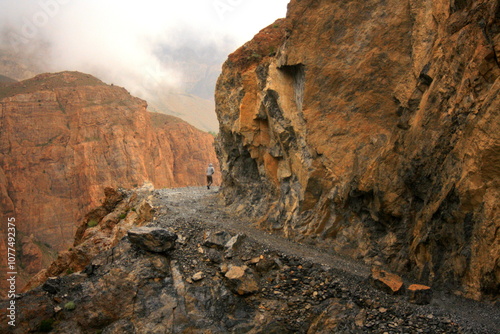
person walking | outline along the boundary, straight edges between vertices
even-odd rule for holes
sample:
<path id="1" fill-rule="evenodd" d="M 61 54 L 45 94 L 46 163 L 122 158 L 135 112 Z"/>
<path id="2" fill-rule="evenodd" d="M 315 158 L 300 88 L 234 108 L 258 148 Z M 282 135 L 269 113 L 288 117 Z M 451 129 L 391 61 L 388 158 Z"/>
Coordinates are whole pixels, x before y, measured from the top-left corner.
<path id="1" fill-rule="evenodd" d="M 213 182 L 213 175 L 215 172 L 215 170 L 212 163 L 209 163 L 206 173 L 207 179 L 207 189 L 209 189 Z"/>

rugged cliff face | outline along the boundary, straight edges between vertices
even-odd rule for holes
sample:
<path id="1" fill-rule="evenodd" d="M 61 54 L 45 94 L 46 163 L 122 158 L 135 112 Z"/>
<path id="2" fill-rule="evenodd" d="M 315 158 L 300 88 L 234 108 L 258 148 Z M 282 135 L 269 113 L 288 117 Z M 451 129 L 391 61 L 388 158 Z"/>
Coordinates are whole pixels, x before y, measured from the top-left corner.
<path id="1" fill-rule="evenodd" d="M 42 266 L 41 258 L 47 255 L 49 246 L 57 250 L 65 249 L 71 244 L 76 228 L 75 223 L 89 208 L 97 206 L 105 187 L 137 187 L 148 181 L 156 187 L 177 187 L 204 184 L 204 170 L 207 164 L 214 161 L 213 137 L 174 117 L 148 112 L 146 102 L 132 96 L 123 88 L 107 85 L 91 76 L 75 72 L 65 72 L 56 74 L 44 74 L 31 79 L 0 88 L 0 101 L 1 105 L 0 124 L 0 198 L 4 223 L 10 217 L 16 217 L 22 266 L 29 268 L 29 274 L 36 273 Z"/>
<path id="2" fill-rule="evenodd" d="M 217 85 L 216 100 L 220 128 L 218 154 L 223 172 L 224 193 L 228 201 L 261 217 L 261 226 L 297 239 L 305 239 L 371 263 L 382 264 L 401 273 L 408 273 L 430 284 L 449 284 L 472 298 L 498 297 L 500 290 L 500 212 L 498 208 L 500 171 L 500 79 L 500 6 L 498 1 L 447 1 L 413 0 L 405 2 L 390 0 L 356 1 L 291 0 L 286 18 L 261 31 L 254 39 L 228 57 Z"/>

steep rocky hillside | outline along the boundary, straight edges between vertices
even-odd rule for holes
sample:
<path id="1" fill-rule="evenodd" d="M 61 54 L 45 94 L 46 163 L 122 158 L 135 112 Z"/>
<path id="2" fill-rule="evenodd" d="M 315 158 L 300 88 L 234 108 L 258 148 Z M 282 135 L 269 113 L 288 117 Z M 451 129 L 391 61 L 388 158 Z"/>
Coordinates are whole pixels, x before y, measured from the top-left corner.
<path id="1" fill-rule="evenodd" d="M 216 106 L 220 127 L 217 149 L 223 172 L 223 190 L 227 203 L 259 218 L 261 227 L 298 240 L 305 240 L 367 262 L 384 265 L 400 273 L 407 272 L 420 281 L 436 286 L 444 284 L 469 297 L 498 299 L 500 292 L 500 191 L 500 79 L 500 6 L 497 0 L 460 1 L 446 0 L 379 0 L 361 1 L 291 0 L 286 18 L 264 29 L 251 41 L 228 57 L 217 85 Z"/>
<path id="2" fill-rule="evenodd" d="M 175 117 L 148 112 L 146 102 L 132 96 L 123 88 L 107 85 L 92 76 L 76 72 L 64 72 L 55 74 L 43 74 L 31 79 L 0 88 L 1 115 L 0 122 L 0 199 L 3 221 L 7 221 L 7 217 L 15 217 L 18 222 L 20 264 L 28 276 L 38 272 L 43 266 L 46 257 L 51 257 L 49 249 L 62 250 L 70 246 L 76 229 L 75 222 L 90 208 L 98 205 L 104 188 L 109 186 L 134 188 L 150 181 L 155 187 L 175 187 L 204 184 L 204 171 L 208 162 L 214 162 L 213 136 L 199 130 Z M 0 248 L 5 250 L 6 238 L 2 238 Z"/>
<path id="3" fill-rule="evenodd" d="M 248 226 L 248 217 L 235 215 L 233 210 L 226 208 L 218 193 L 201 188 L 192 188 L 128 191 L 107 189 L 103 205 L 89 212 L 79 227 L 73 248 L 61 254 L 55 262 L 32 282 L 34 288 L 16 298 L 17 315 L 15 327 L 0 321 L 0 333 L 50 332 L 55 333 L 276 333 L 282 334 L 317 333 L 469 333 L 495 334 L 500 314 L 494 307 L 434 291 L 434 299 L 413 300 L 411 295 L 391 295 L 379 289 L 379 285 L 368 278 L 369 271 L 359 264 Z M 5 319 L 9 300 L 0 300 L 0 316 Z M 98 225 L 91 227 L 86 223 L 94 219 Z"/>

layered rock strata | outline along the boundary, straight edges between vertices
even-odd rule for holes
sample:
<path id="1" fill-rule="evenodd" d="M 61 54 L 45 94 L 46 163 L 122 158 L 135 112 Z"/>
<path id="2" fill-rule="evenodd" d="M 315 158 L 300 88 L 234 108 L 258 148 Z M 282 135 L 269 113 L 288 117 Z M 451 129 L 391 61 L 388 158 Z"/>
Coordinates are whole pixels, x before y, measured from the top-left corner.
<path id="1" fill-rule="evenodd" d="M 228 203 L 261 219 L 261 226 L 299 240 L 306 239 L 338 252 L 403 273 L 408 273 L 429 285 L 447 284 L 473 298 L 498 298 L 500 290 L 500 211 L 498 207 L 500 175 L 500 79 L 500 4 L 492 0 L 469 1 L 391 0 L 358 1 L 291 0 L 286 18 L 266 28 L 227 59 L 217 85 L 216 100 L 220 129 L 218 153 L 223 173 L 224 193 Z"/>
<path id="2" fill-rule="evenodd" d="M 208 163 L 216 160 L 213 145 L 213 137 L 174 117 L 148 112 L 146 102 L 132 96 L 123 88 L 105 84 L 92 76 L 75 72 L 65 72 L 54 74 L 44 74 L 31 79 L 0 88 L 0 128 L 0 200 L 2 211 L 2 229 L 6 226 L 7 217 L 16 217 L 18 233 L 37 241 L 29 243 L 19 249 L 21 267 L 30 267 L 34 273 L 43 267 L 39 258 L 50 254 L 33 250 L 41 244 L 61 251 L 71 245 L 76 228 L 75 224 L 89 209 L 98 205 L 105 187 L 138 187 L 149 181 L 154 187 L 177 187 L 205 184 L 204 172 Z M 35 269 L 32 261 L 21 256 L 29 251 L 38 256 L 38 264 Z"/>

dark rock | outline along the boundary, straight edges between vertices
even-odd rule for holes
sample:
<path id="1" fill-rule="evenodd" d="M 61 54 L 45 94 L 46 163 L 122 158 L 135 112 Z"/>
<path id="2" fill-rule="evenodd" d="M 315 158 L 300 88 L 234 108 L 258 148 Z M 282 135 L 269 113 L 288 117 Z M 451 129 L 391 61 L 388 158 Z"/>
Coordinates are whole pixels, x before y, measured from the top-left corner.
<path id="1" fill-rule="evenodd" d="M 83 273 L 88 275 L 89 276 L 95 275 L 96 270 L 101 266 L 93 264 L 88 264 L 83 271 Z"/>
<path id="2" fill-rule="evenodd" d="M 266 273 L 270 271 L 270 270 L 277 269 L 278 267 L 278 265 L 274 259 L 269 259 L 271 258 L 264 257 L 264 259 L 263 259 L 256 264 L 256 268 L 257 272 L 262 273 Z"/>
<path id="3" fill-rule="evenodd" d="M 227 242 L 231 239 L 231 235 L 228 233 L 224 231 L 220 231 L 215 233 L 209 232 L 207 232 L 203 246 L 211 248 L 223 249 Z"/>
<path id="4" fill-rule="evenodd" d="M 43 284 L 42 289 L 47 292 L 51 294 L 56 294 L 59 292 L 60 288 L 61 279 L 58 277 L 51 277 Z"/>
<path id="5" fill-rule="evenodd" d="M 166 252 L 172 250 L 175 246 L 175 242 L 177 239 L 177 235 L 163 228 L 151 227 L 139 227 L 128 231 L 128 235 L 130 242 L 140 248 L 150 252 L 161 253 Z"/>
<path id="6" fill-rule="evenodd" d="M 210 248 L 205 252 L 208 259 L 212 262 L 218 264 L 222 263 L 223 259 L 222 255 L 219 251 L 215 249 Z"/>

